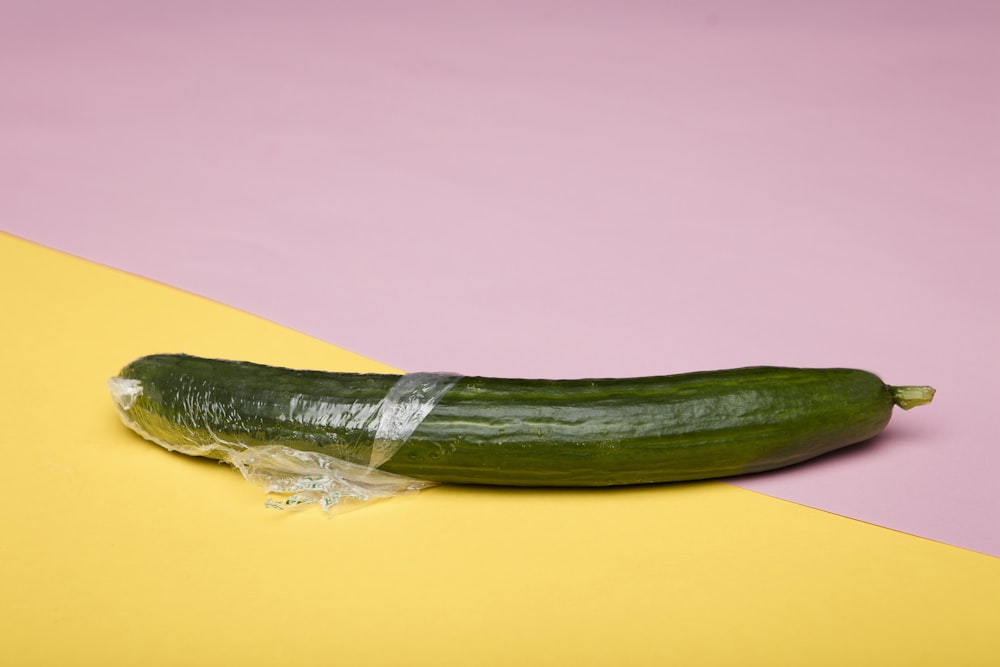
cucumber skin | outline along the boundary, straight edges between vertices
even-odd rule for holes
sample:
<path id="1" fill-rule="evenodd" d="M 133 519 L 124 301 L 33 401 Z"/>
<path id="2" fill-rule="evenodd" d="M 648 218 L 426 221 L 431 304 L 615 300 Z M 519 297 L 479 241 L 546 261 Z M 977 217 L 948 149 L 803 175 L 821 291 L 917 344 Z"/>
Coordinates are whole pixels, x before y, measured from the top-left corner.
<path id="1" fill-rule="evenodd" d="M 521 486 L 604 486 L 708 479 L 770 470 L 798 463 L 878 435 L 889 421 L 893 405 L 892 390 L 873 374 L 859 369 L 748 368 L 623 379 L 542 380 L 461 377 L 381 470 L 433 482 Z M 220 440 L 246 445 L 283 444 L 296 449 L 319 452 L 364 465 L 370 456 L 378 407 L 399 376 L 294 370 L 250 363 L 167 354 L 139 358 L 121 370 L 119 377 L 141 381 L 143 390 L 129 409 L 129 417 L 159 441 L 209 445 Z M 332 409 L 348 408 L 351 418 L 331 421 Z"/>

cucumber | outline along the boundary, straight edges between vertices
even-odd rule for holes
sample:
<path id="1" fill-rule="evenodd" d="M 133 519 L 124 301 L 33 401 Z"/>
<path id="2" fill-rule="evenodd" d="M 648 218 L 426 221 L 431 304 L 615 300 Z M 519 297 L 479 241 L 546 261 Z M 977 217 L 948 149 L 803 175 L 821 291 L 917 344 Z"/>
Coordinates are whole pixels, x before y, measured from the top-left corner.
<path id="1" fill-rule="evenodd" d="M 142 357 L 127 365 L 111 383 L 121 415 L 134 430 L 167 447 L 226 461 L 233 448 L 245 451 L 276 445 L 296 452 L 317 453 L 358 466 L 434 483 L 528 486 L 611 486 L 718 478 L 783 468 L 874 437 L 888 424 L 894 404 L 906 409 L 932 401 L 932 387 L 890 387 L 868 371 L 841 368 L 819 369 L 760 367 L 635 378 L 550 380 L 426 375 L 431 385 L 439 378 L 440 396 L 423 404 L 423 413 L 410 420 L 410 433 L 394 439 L 386 456 L 376 455 L 385 433 L 380 425 L 389 395 L 400 380 L 399 375 L 336 373 L 280 368 L 252 363 L 167 354 Z"/>

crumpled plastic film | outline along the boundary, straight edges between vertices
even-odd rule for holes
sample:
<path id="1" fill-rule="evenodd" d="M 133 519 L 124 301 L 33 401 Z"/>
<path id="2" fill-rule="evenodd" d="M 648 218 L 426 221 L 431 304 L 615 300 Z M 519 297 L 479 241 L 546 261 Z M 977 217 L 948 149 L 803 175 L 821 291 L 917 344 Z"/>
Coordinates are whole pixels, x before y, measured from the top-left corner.
<path id="1" fill-rule="evenodd" d="M 279 509 L 298 509 L 315 504 L 328 512 L 349 502 L 366 502 L 414 492 L 434 483 L 383 471 L 379 467 L 391 459 L 449 389 L 460 379 L 460 375 L 436 373 L 413 373 L 401 375 L 377 407 L 377 412 L 367 428 L 374 429 L 372 451 L 367 465 L 358 464 L 320 452 L 299 450 L 282 444 L 246 444 L 237 438 L 229 441 L 202 425 L 211 435 L 203 440 L 178 434 L 168 438 L 149 432 L 134 416 L 132 410 L 143 391 L 141 381 L 116 377 L 108 379 L 108 386 L 123 423 L 138 434 L 168 450 L 192 456 L 216 458 L 236 468 L 247 480 L 263 489 L 268 495 L 266 506 Z"/>

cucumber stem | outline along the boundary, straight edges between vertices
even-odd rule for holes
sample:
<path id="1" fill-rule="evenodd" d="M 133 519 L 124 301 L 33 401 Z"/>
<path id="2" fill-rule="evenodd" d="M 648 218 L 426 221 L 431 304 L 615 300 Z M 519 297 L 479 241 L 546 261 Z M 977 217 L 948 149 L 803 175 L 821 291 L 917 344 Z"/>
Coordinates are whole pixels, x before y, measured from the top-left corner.
<path id="1" fill-rule="evenodd" d="M 905 410 L 930 403 L 935 395 L 935 388 L 927 386 L 891 386 L 890 389 L 894 404 Z"/>

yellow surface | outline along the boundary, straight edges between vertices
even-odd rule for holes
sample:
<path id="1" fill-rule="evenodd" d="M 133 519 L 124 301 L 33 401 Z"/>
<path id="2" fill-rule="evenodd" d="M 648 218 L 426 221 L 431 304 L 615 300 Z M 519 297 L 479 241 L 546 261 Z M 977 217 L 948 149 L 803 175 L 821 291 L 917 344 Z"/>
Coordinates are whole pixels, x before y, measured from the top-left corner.
<path id="1" fill-rule="evenodd" d="M 1000 665 L 1000 560 L 816 511 L 716 482 L 608 491 L 494 490 L 440 487 L 331 518 L 314 509 L 297 514 L 265 509 L 262 492 L 225 467 L 165 452 L 122 427 L 103 383 L 130 359 L 147 353 L 177 351 L 323 369 L 377 370 L 385 367 L 216 303 L 0 235 L 2 338 L 0 349 L 0 437 L 4 466 L 0 627 L 0 663 L 14 665 L 771 665 Z"/>

